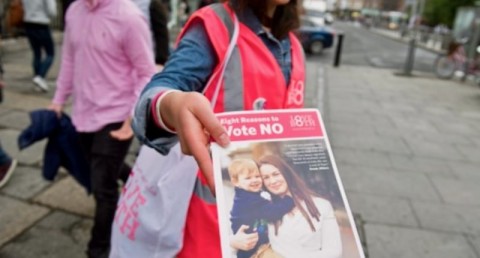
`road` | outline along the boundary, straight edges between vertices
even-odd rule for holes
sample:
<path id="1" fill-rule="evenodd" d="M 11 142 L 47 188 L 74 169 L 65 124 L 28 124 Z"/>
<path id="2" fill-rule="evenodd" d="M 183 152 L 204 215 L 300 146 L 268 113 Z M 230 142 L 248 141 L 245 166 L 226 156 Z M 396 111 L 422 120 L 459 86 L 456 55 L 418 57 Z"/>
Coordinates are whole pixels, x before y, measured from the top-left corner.
<path id="1" fill-rule="evenodd" d="M 343 31 L 344 35 L 345 34 L 341 62 L 341 64 L 349 65 L 368 66 L 382 68 L 403 70 L 408 48 L 406 43 L 397 41 L 375 33 L 362 27 L 355 26 L 351 23 L 335 22 L 333 26 L 337 32 Z M 433 53 L 420 48 L 416 48 L 414 70 L 424 72 L 432 72 L 432 65 L 437 55 Z M 320 56 L 310 56 L 309 61 L 318 61 L 327 64 L 333 64 L 335 50 L 335 46 L 327 50 Z"/>

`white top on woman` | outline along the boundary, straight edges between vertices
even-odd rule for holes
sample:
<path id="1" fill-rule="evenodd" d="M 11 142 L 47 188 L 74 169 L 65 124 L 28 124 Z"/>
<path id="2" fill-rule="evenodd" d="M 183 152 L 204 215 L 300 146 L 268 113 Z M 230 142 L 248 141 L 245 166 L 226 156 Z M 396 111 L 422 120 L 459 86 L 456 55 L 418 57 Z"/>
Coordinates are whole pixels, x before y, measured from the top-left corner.
<path id="1" fill-rule="evenodd" d="M 291 213 L 286 214 L 283 218 L 278 230 L 278 234 L 275 236 L 275 229 L 273 224 L 269 224 L 269 239 L 273 250 L 280 255 L 286 258 L 338 258 L 342 257 L 342 246 L 339 228 L 338 224 L 336 220 L 332 206 L 327 200 L 313 196 L 313 200 L 320 213 L 320 222 L 309 215 L 316 230 L 313 232 L 305 218 L 298 209 L 294 209 Z M 304 203 L 301 203 L 305 210 L 308 211 Z"/>

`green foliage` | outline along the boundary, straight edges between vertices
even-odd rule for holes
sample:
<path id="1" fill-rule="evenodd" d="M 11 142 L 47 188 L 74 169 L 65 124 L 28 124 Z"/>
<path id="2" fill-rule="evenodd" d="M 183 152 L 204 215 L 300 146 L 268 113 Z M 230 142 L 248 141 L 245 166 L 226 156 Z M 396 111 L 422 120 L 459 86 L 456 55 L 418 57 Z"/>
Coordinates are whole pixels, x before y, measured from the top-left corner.
<path id="1" fill-rule="evenodd" d="M 426 0 L 423 16 L 428 25 L 434 26 L 438 24 L 445 24 L 451 28 L 454 21 L 457 8 L 463 6 L 474 6 L 476 0 Z"/>

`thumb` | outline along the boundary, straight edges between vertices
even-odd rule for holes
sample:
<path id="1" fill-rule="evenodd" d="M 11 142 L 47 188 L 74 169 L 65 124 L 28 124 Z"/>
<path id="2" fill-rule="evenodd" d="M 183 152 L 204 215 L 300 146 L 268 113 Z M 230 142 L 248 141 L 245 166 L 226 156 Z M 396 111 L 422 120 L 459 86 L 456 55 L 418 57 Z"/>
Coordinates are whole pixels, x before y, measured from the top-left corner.
<path id="1" fill-rule="evenodd" d="M 210 107 L 208 102 L 204 105 L 199 105 L 199 108 L 193 112 L 196 117 L 205 128 L 205 129 L 210 135 L 214 140 L 218 144 L 223 147 L 227 147 L 230 143 L 230 139 L 225 129 L 218 119 L 215 115 L 213 111 Z"/>
<path id="2" fill-rule="evenodd" d="M 238 232 L 246 233 L 244 232 L 250 227 L 247 225 L 243 225 L 239 228 Z"/>

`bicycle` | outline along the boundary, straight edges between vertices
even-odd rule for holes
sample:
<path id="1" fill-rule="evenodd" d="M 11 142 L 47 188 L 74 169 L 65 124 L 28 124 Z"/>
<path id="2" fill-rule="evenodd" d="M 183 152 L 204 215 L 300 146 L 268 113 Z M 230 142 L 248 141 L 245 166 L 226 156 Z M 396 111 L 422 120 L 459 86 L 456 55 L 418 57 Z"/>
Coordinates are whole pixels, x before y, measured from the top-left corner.
<path id="1" fill-rule="evenodd" d="M 478 54 L 472 62 L 468 62 L 468 58 L 464 46 L 466 42 L 463 42 L 452 42 L 449 47 L 447 54 L 443 54 L 439 55 L 435 61 L 434 67 L 434 71 L 437 76 L 442 79 L 451 79 L 456 72 L 461 72 L 463 79 L 467 77 L 465 76 L 471 75 L 475 76 L 475 82 L 480 85 L 480 58 Z M 477 54 L 479 53 L 480 47 L 477 50 Z"/>

